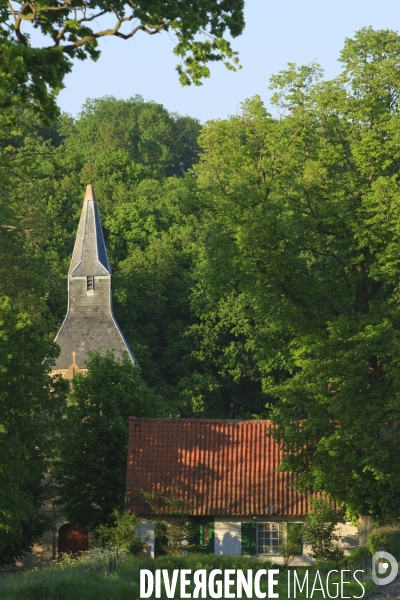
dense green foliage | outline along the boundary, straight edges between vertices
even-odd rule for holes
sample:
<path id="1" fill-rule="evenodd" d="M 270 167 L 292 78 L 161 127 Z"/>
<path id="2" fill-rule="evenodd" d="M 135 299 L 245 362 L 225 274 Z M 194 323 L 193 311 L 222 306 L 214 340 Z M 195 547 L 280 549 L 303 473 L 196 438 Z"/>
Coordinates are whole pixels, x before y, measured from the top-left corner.
<path id="1" fill-rule="evenodd" d="M 346 557 L 342 561 L 342 565 L 344 561 L 346 566 L 350 566 L 350 568 L 357 568 L 363 561 L 367 561 L 371 559 L 371 553 L 369 549 L 365 546 L 359 546 L 351 550 L 349 554 L 344 556 Z"/>
<path id="2" fill-rule="evenodd" d="M 283 564 L 286 568 L 299 556 L 303 555 L 303 537 L 304 531 L 303 524 L 299 523 L 286 523 L 286 538 L 281 548 L 280 553 L 283 558 Z"/>
<path id="3" fill-rule="evenodd" d="M 87 363 L 87 374 L 75 376 L 56 444 L 56 456 L 51 469 L 57 484 L 57 499 L 69 521 L 93 529 L 101 525 L 112 524 L 115 520 L 115 509 L 123 509 L 126 484 L 126 462 L 128 443 L 129 416 L 165 416 L 165 407 L 161 399 L 154 394 L 141 379 L 138 367 L 133 364 L 126 353 L 122 361 L 116 360 L 112 353 L 108 352 L 104 357 L 94 352 Z"/>
<path id="4" fill-rule="evenodd" d="M 109 3 L 87 0 L 83 3 L 74 1 L 32 1 L 28 3 L 18 0 L 12 3 L 0 0 L 0 107 L 2 111 L 29 103 L 48 123 L 59 113 L 55 100 L 58 92 L 63 86 L 64 76 L 72 70 L 72 58 L 97 60 L 100 54 L 98 39 L 111 35 L 126 40 L 141 32 L 152 35 L 170 31 L 176 36 L 175 54 L 181 61 L 177 68 L 182 85 L 201 84 L 202 79 L 210 75 L 208 63 L 221 60 L 231 70 L 237 70 L 238 59 L 229 42 L 224 36 L 228 32 L 233 38 L 241 34 L 244 27 L 244 0 L 208 0 L 194 1 L 171 0 L 167 3 L 156 0 L 137 1 L 129 3 L 119 0 Z M 41 48 L 30 44 L 33 27 L 44 36 Z M 204 41 L 198 38 L 199 33 L 204 34 Z"/>
<path id="5" fill-rule="evenodd" d="M 393 432 L 400 417 L 398 312 L 400 308 L 398 258 L 400 247 L 398 224 L 399 199 L 399 146 L 400 38 L 395 32 L 364 29 L 346 43 L 342 53 L 343 73 L 333 81 L 322 81 L 319 66 L 297 67 L 293 65 L 272 79 L 273 100 L 281 112 L 281 118 L 273 120 L 257 97 L 245 103 L 242 116 L 216 122 L 205 128 L 200 139 L 204 154 L 197 172 L 207 234 L 196 269 L 195 310 L 201 322 L 199 329 L 205 354 L 213 353 L 221 368 L 239 380 L 244 374 L 261 379 L 264 392 L 273 399 L 271 416 L 277 425 L 276 436 L 288 450 L 280 468 L 298 473 L 298 489 L 320 489 L 356 514 L 375 514 L 383 518 L 399 513 L 400 469 L 398 459 L 398 436 Z"/>
<path id="6" fill-rule="evenodd" d="M 400 529 L 397 523 L 375 528 L 373 530 L 368 537 L 367 543 L 367 547 L 371 554 L 373 554 L 381 549 L 392 554 L 397 560 L 400 555 Z"/>
<path id="7" fill-rule="evenodd" d="M 58 351 L 50 341 L 53 337 L 49 332 L 56 322 L 50 315 L 46 300 L 53 287 L 50 265 L 52 253 L 44 254 L 42 245 L 53 231 L 47 220 L 52 212 L 48 200 L 36 192 L 35 183 L 42 158 L 50 151 L 47 143 L 38 138 L 33 126 L 26 124 L 24 137 L 18 132 L 8 128 L 1 129 L 0 160 L 0 260 L 1 266 L 0 289 L 0 530 L 0 564 L 7 564 L 26 553 L 50 524 L 38 510 L 50 493 L 48 486 L 40 484 L 53 452 L 54 430 L 63 411 L 65 383 L 52 384 L 48 371 Z"/>
<path id="8" fill-rule="evenodd" d="M 115 552 L 117 557 L 121 556 L 121 551 L 126 551 L 130 554 L 138 555 L 142 550 L 145 540 L 142 540 L 136 531 L 140 523 L 139 518 L 133 513 L 129 513 L 124 510 L 114 509 L 112 514 L 113 520 L 109 525 L 100 525 L 96 530 L 96 534 L 101 538 L 103 547 Z"/>
<path id="9" fill-rule="evenodd" d="M 9 563 L 24 554 L 49 525 L 44 516 L 37 512 L 48 495 L 47 486 L 41 484 L 41 475 L 47 471 L 47 460 L 52 454 L 54 431 L 64 406 L 63 397 L 64 382 L 53 383 L 48 374 L 49 365 L 56 354 L 55 346 L 48 342 L 41 327 L 33 322 L 29 314 L 13 306 L 9 298 L 1 294 L 0 299 L 0 481 L 0 565 Z"/>

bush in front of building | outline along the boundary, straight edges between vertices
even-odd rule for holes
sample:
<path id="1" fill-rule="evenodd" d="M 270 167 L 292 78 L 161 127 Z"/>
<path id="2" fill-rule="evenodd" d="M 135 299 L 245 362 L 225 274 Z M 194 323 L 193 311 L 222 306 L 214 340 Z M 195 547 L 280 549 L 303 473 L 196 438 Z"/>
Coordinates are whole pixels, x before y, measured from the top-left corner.
<path id="1" fill-rule="evenodd" d="M 238 555 L 234 556 L 228 555 L 204 554 L 193 552 L 187 554 L 158 556 L 149 567 L 149 563 L 143 568 L 160 569 L 166 569 L 172 572 L 175 569 L 189 569 L 193 571 L 203 569 L 208 573 L 215 569 L 229 569 L 242 570 L 246 573 L 249 568 L 255 571 L 259 569 L 268 569 L 273 566 L 271 562 L 254 556 L 250 556 Z"/>
<path id="2" fill-rule="evenodd" d="M 281 545 L 280 553 L 283 558 L 283 564 L 285 568 L 288 568 L 291 563 L 300 555 L 303 553 L 303 524 L 297 523 L 292 523 L 286 527 L 286 537 L 285 542 Z"/>
<path id="3" fill-rule="evenodd" d="M 105 548 L 115 551 L 117 559 L 122 551 L 125 550 L 130 554 L 138 555 L 143 549 L 143 542 L 136 532 L 140 522 L 136 514 L 130 514 L 125 511 L 114 509 L 112 514 L 113 520 L 109 525 L 101 525 L 96 529 L 96 533 L 102 540 Z"/>
<path id="4" fill-rule="evenodd" d="M 391 524 L 375 528 L 370 534 L 367 541 L 367 546 L 371 553 L 372 554 L 380 550 L 386 551 L 393 555 L 398 560 L 400 560 L 400 528 L 398 524 Z"/>
<path id="5" fill-rule="evenodd" d="M 144 500 L 155 513 L 159 512 L 164 513 L 165 517 L 159 517 L 156 522 L 155 539 L 155 550 L 157 556 L 168 555 L 179 555 L 193 549 L 194 545 L 187 542 L 191 539 L 193 532 L 193 528 L 189 518 L 189 509 L 185 501 L 181 496 L 178 490 L 174 488 L 168 495 L 156 494 L 149 493 L 142 490 L 141 494 Z"/>
<path id="6" fill-rule="evenodd" d="M 304 530 L 306 541 L 311 547 L 310 556 L 316 561 L 317 565 L 324 562 L 335 563 L 340 561 L 343 557 L 343 551 L 339 546 L 339 536 L 335 533 L 336 527 L 340 520 L 340 514 L 336 511 L 335 506 L 326 499 L 322 498 L 315 498 L 311 500 L 311 508 L 304 524 Z"/>
<path id="7" fill-rule="evenodd" d="M 344 562 L 351 568 L 355 568 L 363 562 L 371 558 L 372 554 L 369 548 L 365 546 L 359 546 L 355 548 L 345 557 Z"/>

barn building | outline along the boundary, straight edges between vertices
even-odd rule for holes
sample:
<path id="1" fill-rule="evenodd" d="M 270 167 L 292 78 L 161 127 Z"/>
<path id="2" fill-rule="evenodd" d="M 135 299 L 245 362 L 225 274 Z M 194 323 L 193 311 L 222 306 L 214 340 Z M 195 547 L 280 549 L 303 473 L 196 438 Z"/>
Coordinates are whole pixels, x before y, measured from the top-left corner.
<path id="1" fill-rule="evenodd" d="M 129 509 L 141 517 L 140 534 L 147 544 L 147 554 L 154 557 L 155 525 L 157 518 L 168 519 L 168 512 L 160 503 L 160 509 L 153 510 L 145 500 L 142 491 L 148 492 L 155 498 L 167 498 L 173 494 L 184 500 L 185 507 L 193 523 L 198 526 L 197 551 L 231 555 L 255 555 L 270 558 L 275 563 L 282 562 L 281 549 L 288 531 L 302 523 L 309 510 L 309 496 L 297 493 L 291 485 L 294 476 L 276 471 L 281 459 L 281 451 L 278 445 L 268 434 L 272 422 L 264 420 L 156 419 L 130 417 L 127 474 L 127 496 Z M 337 529 L 341 546 L 345 552 L 358 544 L 358 530 L 351 523 L 342 522 Z M 308 546 L 300 545 L 294 564 L 306 565 L 311 563 Z"/>

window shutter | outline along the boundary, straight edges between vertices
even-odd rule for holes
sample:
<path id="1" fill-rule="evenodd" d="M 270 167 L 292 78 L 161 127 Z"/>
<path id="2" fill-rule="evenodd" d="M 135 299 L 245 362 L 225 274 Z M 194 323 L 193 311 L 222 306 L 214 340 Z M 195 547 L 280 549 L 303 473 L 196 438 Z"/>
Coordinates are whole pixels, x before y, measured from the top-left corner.
<path id="1" fill-rule="evenodd" d="M 242 555 L 253 555 L 257 554 L 257 524 L 254 522 L 241 523 L 241 551 Z"/>
<path id="2" fill-rule="evenodd" d="M 214 517 L 209 517 L 209 535 L 208 552 L 210 553 L 214 553 L 215 551 L 214 532 Z"/>
<path id="3" fill-rule="evenodd" d="M 210 516 L 198 517 L 194 516 L 189 518 L 189 522 L 191 523 L 191 534 L 189 537 L 189 544 L 194 546 L 193 551 L 200 553 L 214 553 L 214 517 Z"/>
<path id="4" fill-rule="evenodd" d="M 299 556 L 303 554 L 303 525 L 300 523 L 287 523 L 287 542 L 293 543 L 296 550 L 293 554 Z"/>

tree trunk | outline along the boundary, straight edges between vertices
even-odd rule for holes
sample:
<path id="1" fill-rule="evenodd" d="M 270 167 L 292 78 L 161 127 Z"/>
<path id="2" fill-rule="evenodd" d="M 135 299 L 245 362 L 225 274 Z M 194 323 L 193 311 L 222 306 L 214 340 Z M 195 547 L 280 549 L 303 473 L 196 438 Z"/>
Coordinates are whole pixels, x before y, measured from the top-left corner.
<path id="1" fill-rule="evenodd" d="M 358 528 L 359 536 L 359 546 L 366 546 L 367 542 L 367 539 L 373 528 L 374 519 L 373 515 L 361 515 L 359 518 L 359 524 Z"/>

